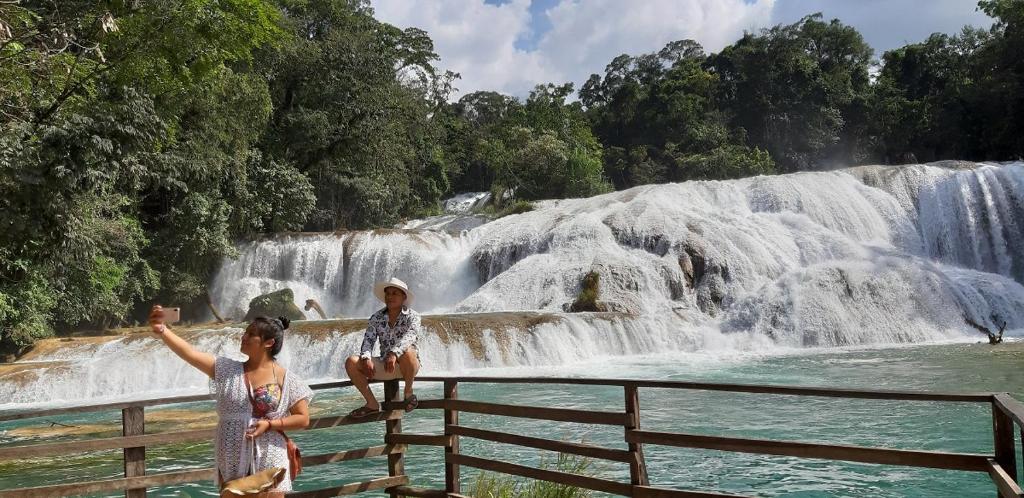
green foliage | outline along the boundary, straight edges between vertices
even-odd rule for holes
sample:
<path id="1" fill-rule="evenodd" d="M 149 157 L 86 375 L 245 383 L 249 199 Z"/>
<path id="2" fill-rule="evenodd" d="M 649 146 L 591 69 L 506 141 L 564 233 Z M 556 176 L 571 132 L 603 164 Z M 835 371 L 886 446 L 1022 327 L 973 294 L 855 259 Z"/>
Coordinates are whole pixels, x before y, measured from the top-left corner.
<path id="1" fill-rule="evenodd" d="M 253 51 L 277 34 L 277 9 L 266 2 L 253 0 L 123 3 L 108 4 L 72 0 L 62 3 L 0 4 L 0 16 L 12 37 L 0 41 L 0 227 L 0 349 L 17 350 L 57 329 L 82 325 L 105 326 L 119 322 L 139 303 L 162 291 L 168 295 L 196 296 L 202 291 L 214 265 L 233 250 L 235 237 L 252 229 L 252 223 L 231 225 L 230 220 L 260 219 L 236 209 L 239 193 L 246 191 L 252 144 L 260 136 L 269 111 L 269 94 L 259 78 L 230 71 L 226 65 L 251 60 Z M 287 217 L 292 227 L 306 196 Z"/>
<path id="2" fill-rule="evenodd" d="M 472 486 L 467 492 L 468 496 L 479 498 L 587 498 L 593 495 L 592 491 L 582 488 L 547 481 L 537 480 L 522 482 L 510 476 L 481 471 Z M 542 459 L 541 469 L 551 469 L 560 472 L 586 476 L 593 475 L 592 461 L 587 458 L 563 453 L 559 453 L 553 465 L 546 459 Z"/>
<path id="3" fill-rule="evenodd" d="M 493 214 L 495 219 L 510 215 L 526 213 L 534 210 L 534 205 L 529 201 L 523 200 L 520 200 L 507 204 L 504 208 L 496 209 L 491 205 L 483 212 Z"/>
<path id="4" fill-rule="evenodd" d="M 574 312 L 591 312 L 604 311 L 604 306 L 598 302 L 600 291 L 600 274 L 594 271 L 590 271 L 583 278 L 580 291 L 576 299 L 570 306 L 569 311 Z"/>
<path id="5" fill-rule="evenodd" d="M 55 330 L 116 324 L 155 299 L 186 304 L 203 296 L 212 275 L 241 238 L 263 233 L 389 226 L 405 218 L 439 213 L 440 200 L 458 191 L 492 191 L 498 216 L 532 210 L 531 200 L 587 196 L 647 183 L 734 178 L 879 161 L 888 163 L 940 159 L 1004 160 L 1024 157 L 1024 3 L 1020 0 L 982 0 L 978 8 L 995 19 L 991 29 L 939 35 L 884 53 L 875 81 L 867 76 L 872 52 L 855 28 L 816 15 L 747 35 L 713 55 L 691 40 L 672 41 L 656 53 L 618 56 L 583 85 L 574 101 L 572 84 L 539 84 L 525 99 L 482 90 L 448 103 L 457 74 L 440 71 L 430 34 L 416 28 L 400 29 L 375 19 L 366 0 L 157 0 L 142 2 L 0 2 L 0 350 L 19 350 Z M 585 284 L 578 302 L 598 307 L 596 275 L 592 293 Z"/>
<path id="6" fill-rule="evenodd" d="M 675 150 L 670 149 L 666 152 L 674 161 L 674 167 L 678 180 L 704 179 L 713 180 L 722 180 L 739 178 L 755 175 L 769 175 L 775 172 L 773 160 L 767 152 L 759 149 L 738 145 L 722 145 L 704 153 L 688 154 L 676 154 Z"/>
<path id="7" fill-rule="evenodd" d="M 858 110 L 868 98 L 869 87 L 868 68 L 873 52 L 855 29 L 836 20 L 825 23 L 819 13 L 804 18 L 795 24 L 779 26 L 764 30 L 759 34 L 749 34 L 709 59 L 707 65 L 723 83 L 718 93 L 721 106 L 730 117 L 730 125 L 746 134 L 751 145 L 768 151 L 783 171 L 817 169 L 837 163 L 850 164 L 858 160 L 858 137 L 863 135 L 864 117 Z"/>

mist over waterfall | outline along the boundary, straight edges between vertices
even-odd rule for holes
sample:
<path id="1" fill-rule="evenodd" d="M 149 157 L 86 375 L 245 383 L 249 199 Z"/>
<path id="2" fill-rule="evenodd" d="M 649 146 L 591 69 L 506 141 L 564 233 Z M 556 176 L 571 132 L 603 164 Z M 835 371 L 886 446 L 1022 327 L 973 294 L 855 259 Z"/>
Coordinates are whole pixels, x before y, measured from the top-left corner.
<path id="1" fill-rule="evenodd" d="M 874 166 L 743 179 L 643 186 L 590 198 L 537 202 L 533 211 L 489 221 L 475 212 L 488 196 L 468 193 L 449 202 L 450 212 L 436 218 L 406 222 L 401 229 L 275 236 L 241 243 L 238 258 L 224 261 L 209 290 L 221 314 L 241 320 L 252 297 L 286 287 L 293 290 L 298 307 L 315 298 L 333 321 L 296 323 L 286 344 L 281 361 L 308 379 L 343 378 L 342 358 L 357 349 L 366 317 L 382 305 L 371 294 L 372 283 L 395 275 L 409 283 L 416 297 L 413 307 L 425 315 L 421 352 L 427 374 L 500 366 L 561 365 L 604 356 L 674 352 L 714 355 L 796 348 L 930 342 L 944 340 L 985 340 L 966 320 L 997 330 L 1005 320 L 1008 330 L 1024 329 L 1024 163 L 1003 164 L 950 163 L 891 167 Z M 80 348 L 63 348 L 30 359 L 39 364 L 0 374 L 0 398 L 16 403 L 90 399 L 204 389 L 205 379 L 146 337 L 131 337 Z M 218 354 L 237 355 L 238 328 L 193 332 L 199 347 Z M 599 274 L 601 313 L 567 313 L 589 271 Z M 131 365 L 147 364 L 144 373 Z"/>

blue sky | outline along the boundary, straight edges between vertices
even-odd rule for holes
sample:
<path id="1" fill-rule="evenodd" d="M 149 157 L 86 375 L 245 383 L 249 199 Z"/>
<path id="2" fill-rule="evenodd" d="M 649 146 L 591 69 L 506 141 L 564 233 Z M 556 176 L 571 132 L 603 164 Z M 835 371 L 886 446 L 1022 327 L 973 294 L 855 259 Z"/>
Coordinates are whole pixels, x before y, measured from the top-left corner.
<path id="1" fill-rule="evenodd" d="M 836 18 L 858 29 L 877 53 L 920 40 L 935 32 L 956 33 L 965 25 L 988 27 L 992 21 L 976 10 L 976 0 L 533 0 L 372 0 L 376 18 L 400 27 L 416 26 L 429 32 L 442 59 L 440 65 L 463 75 L 456 85 L 462 93 L 485 89 L 523 96 L 537 83 L 573 81 L 578 87 L 592 73 L 603 73 L 604 66 L 619 53 L 636 54 L 656 51 L 670 41 L 693 38 L 713 53 L 735 40 L 745 31 L 755 31 L 775 24 L 795 22 L 808 13 L 822 12 L 826 19 Z"/>

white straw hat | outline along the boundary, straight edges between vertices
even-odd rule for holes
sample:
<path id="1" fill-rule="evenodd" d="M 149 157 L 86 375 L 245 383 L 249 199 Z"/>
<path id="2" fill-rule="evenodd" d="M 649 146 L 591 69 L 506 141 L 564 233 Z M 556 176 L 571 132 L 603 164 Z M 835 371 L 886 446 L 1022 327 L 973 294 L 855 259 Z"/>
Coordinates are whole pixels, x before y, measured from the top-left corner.
<path id="1" fill-rule="evenodd" d="M 405 282 L 397 278 L 393 277 L 386 281 L 377 282 L 374 286 L 373 293 L 380 301 L 385 302 L 385 297 L 384 290 L 388 287 L 394 287 L 400 289 L 405 293 L 406 297 L 404 304 L 409 305 L 413 302 L 414 296 Z"/>

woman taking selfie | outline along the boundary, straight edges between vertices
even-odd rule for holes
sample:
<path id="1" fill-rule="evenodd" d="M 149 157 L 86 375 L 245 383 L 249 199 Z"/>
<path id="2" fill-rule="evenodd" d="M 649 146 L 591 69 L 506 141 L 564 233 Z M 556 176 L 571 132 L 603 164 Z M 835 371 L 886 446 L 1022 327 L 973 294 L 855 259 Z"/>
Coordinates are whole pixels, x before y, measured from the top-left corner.
<path id="1" fill-rule="evenodd" d="M 246 328 L 241 338 L 240 351 L 249 358 L 243 362 L 198 351 L 164 324 L 164 310 L 158 305 L 153 308 L 149 320 L 153 334 L 160 339 L 179 357 L 211 378 L 218 414 L 215 449 L 218 488 L 227 482 L 275 467 L 288 469 L 272 491 L 272 495 L 283 496 L 283 492 L 290 491 L 293 477 L 289 462 L 288 441 L 282 431 L 305 429 L 309 425 L 308 404 L 312 397 L 312 391 L 299 377 L 280 366 L 275 360 L 283 345 L 284 333 L 290 323 L 284 316 L 274 319 L 263 316 L 257 317 Z"/>

